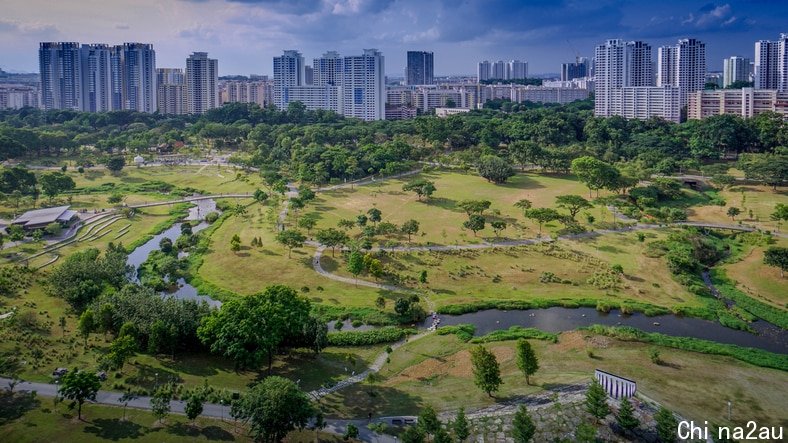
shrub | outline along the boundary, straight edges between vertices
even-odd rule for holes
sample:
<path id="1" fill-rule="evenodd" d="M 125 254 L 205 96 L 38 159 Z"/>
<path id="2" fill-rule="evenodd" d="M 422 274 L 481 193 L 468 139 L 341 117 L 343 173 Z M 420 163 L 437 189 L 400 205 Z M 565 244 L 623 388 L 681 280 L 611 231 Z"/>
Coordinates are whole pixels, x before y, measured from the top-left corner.
<path id="1" fill-rule="evenodd" d="M 528 328 L 517 326 L 513 326 L 508 329 L 495 331 L 480 337 L 476 337 L 471 340 L 471 343 L 486 343 L 500 341 L 505 341 L 521 339 L 535 339 L 551 341 L 555 343 L 558 341 L 558 335 L 553 333 L 546 332 L 535 328 Z"/>
<path id="2" fill-rule="evenodd" d="M 458 325 L 441 327 L 437 329 L 437 335 L 448 335 L 452 334 L 456 335 L 459 339 L 465 342 L 469 341 L 473 338 L 476 329 L 474 325 L 470 324 L 460 324 Z"/>
<path id="3" fill-rule="evenodd" d="M 328 334 L 328 344 L 331 346 L 360 346 L 371 345 L 381 343 L 387 343 L 399 341 L 408 335 L 417 333 L 415 329 L 392 327 L 385 327 L 368 331 L 356 331 L 334 332 Z"/>

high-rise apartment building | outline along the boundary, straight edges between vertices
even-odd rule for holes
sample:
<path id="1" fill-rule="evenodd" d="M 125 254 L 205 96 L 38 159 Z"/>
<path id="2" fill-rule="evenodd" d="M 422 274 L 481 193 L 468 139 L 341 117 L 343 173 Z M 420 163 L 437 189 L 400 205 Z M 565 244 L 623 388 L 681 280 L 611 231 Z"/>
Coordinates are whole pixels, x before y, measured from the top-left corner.
<path id="1" fill-rule="evenodd" d="M 680 39 L 676 45 L 660 47 L 658 51 L 657 87 L 671 86 L 679 88 L 680 102 L 685 106 L 689 92 L 703 90 L 706 76 L 706 59 L 705 44 L 698 39 Z"/>
<path id="2" fill-rule="evenodd" d="M 385 64 L 384 57 L 381 52 L 375 49 L 365 49 L 362 55 L 356 56 L 348 56 L 344 58 L 343 93 L 344 116 L 353 117 L 368 121 L 384 119 L 386 95 L 385 88 Z"/>
<path id="3" fill-rule="evenodd" d="M 646 87 L 654 85 L 651 51 L 651 45 L 641 41 L 634 41 L 626 42 L 620 39 L 611 39 L 595 48 L 595 115 L 600 116 L 619 115 L 621 108 L 621 94 L 617 91 L 624 87 Z"/>
<path id="4" fill-rule="evenodd" d="M 314 70 L 312 66 L 306 65 L 305 66 L 304 84 L 307 85 L 313 85 L 314 81 Z"/>
<path id="5" fill-rule="evenodd" d="M 41 104 L 44 109 L 61 109 L 82 110 L 82 79 L 80 45 L 76 42 L 41 42 L 39 49 L 39 62 L 41 78 Z"/>
<path id="6" fill-rule="evenodd" d="M 428 85 L 434 83 L 434 59 L 433 52 L 419 51 L 407 51 L 407 63 L 405 75 L 406 85 Z"/>
<path id="7" fill-rule="evenodd" d="M 749 82 L 750 59 L 737 56 L 732 56 L 723 60 L 723 80 L 722 87 L 727 87 L 735 82 L 740 81 Z"/>
<path id="8" fill-rule="evenodd" d="M 105 44 L 83 44 L 80 49 L 81 71 L 81 83 L 82 97 L 81 110 L 88 112 L 104 112 L 120 109 L 113 106 L 112 96 L 113 87 L 112 62 L 112 54 L 114 49 Z"/>
<path id="9" fill-rule="evenodd" d="M 505 80 L 509 78 L 509 66 L 507 62 L 501 60 L 494 62 L 491 66 L 491 79 L 500 80 Z"/>
<path id="10" fill-rule="evenodd" d="M 285 50 L 282 56 L 274 57 L 273 62 L 274 92 L 274 103 L 277 108 L 281 109 L 285 109 L 290 100 L 288 98 L 288 87 L 301 86 L 305 85 L 305 69 L 304 58 L 300 52 L 293 50 Z"/>
<path id="11" fill-rule="evenodd" d="M 755 43 L 754 82 L 755 89 L 775 89 L 781 91 L 788 91 L 788 33 L 782 33 L 779 40 L 775 41 L 762 40 Z"/>
<path id="12" fill-rule="evenodd" d="M 528 63 L 523 61 L 517 60 L 512 60 L 508 62 L 507 73 L 508 75 L 507 80 L 521 80 L 527 78 L 528 70 Z"/>
<path id="13" fill-rule="evenodd" d="M 561 81 L 570 81 L 577 78 L 582 78 L 590 76 L 589 62 L 587 58 L 583 57 L 578 57 L 574 63 L 563 63 L 561 67 Z"/>
<path id="14" fill-rule="evenodd" d="M 183 69 L 177 68 L 157 68 L 157 104 L 158 112 L 167 115 L 180 115 L 186 113 L 186 93 L 185 78 Z"/>
<path id="15" fill-rule="evenodd" d="M 125 43 L 115 48 L 119 53 L 121 89 L 121 109 L 142 112 L 152 113 L 157 111 L 156 99 L 155 52 L 151 44 L 137 43 Z"/>
<path id="16" fill-rule="evenodd" d="M 486 60 L 485 61 L 479 62 L 477 66 L 477 82 L 487 81 L 491 79 L 491 63 Z"/>
<path id="17" fill-rule="evenodd" d="M 218 60 L 209 58 L 207 52 L 195 52 L 187 58 L 186 63 L 185 81 L 186 89 L 186 112 L 190 114 L 202 114 L 209 110 L 219 106 L 218 87 Z"/>
<path id="18" fill-rule="evenodd" d="M 322 58 L 315 58 L 313 61 L 314 76 L 313 83 L 316 86 L 341 86 L 344 72 L 344 60 L 337 51 L 330 51 L 323 54 Z"/>

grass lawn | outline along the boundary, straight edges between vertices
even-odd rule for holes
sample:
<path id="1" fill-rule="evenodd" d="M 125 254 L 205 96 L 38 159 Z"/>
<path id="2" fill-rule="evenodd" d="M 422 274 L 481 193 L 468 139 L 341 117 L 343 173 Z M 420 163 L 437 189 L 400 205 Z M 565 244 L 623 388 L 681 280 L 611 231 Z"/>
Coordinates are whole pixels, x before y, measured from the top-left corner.
<path id="1" fill-rule="evenodd" d="M 752 297 L 763 302 L 785 309 L 788 305 L 788 278 L 781 278 L 778 267 L 767 266 L 763 262 L 765 247 L 755 247 L 744 253 L 740 261 L 722 266 L 728 277 L 737 282 L 737 287 Z M 788 241 L 779 238 L 778 246 L 788 247 Z"/>
<path id="2" fill-rule="evenodd" d="M 533 245 L 509 248 L 444 252 L 429 251 L 402 253 L 391 253 L 380 255 L 386 271 L 396 276 L 387 280 L 415 288 L 422 286 L 417 283 L 420 272 L 427 269 L 428 283 L 423 287 L 431 291 L 430 297 L 438 306 L 471 302 L 483 299 L 502 299 L 525 300 L 533 298 L 556 299 L 591 298 L 605 300 L 615 305 L 624 299 L 628 299 L 668 307 L 678 304 L 699 305 L 697 298 L 674 280 L 662 259 L 645 257 L 642 253 L 644 244 L 637 241 L 636 233 L 608 234 L 581 240 L 564 240 L 552 245 Z M 603 288 L 587 282 L 595 273 L 607 271 L 614 264 L 622 264 L 626 273 L 615 288 Z M 343 261 L 326 261 L 323 265 L 325 269 L 351 278 Z M 546 272 L 552 273 L 564 283 L 541 281 Z M 648 232 L 649 241 L 666 236 L 663 231 Z"/>
<path id="3" fill-rule="evenodd" d="M 83 421 L 77 420 L 75 410 L 69 410 L 64 402 L 56 406 L 51 398 L 38 397 L 32 401 L 20 401 L 15 403 L 20 409 L 12 408 L 7 394 L 3 391 L 0 408 L 0 430 L 5 436 L 4 441 L 19 442 L 103 442 L 110 441 L 152 443 L 206 441 L 227 441 L 250 442 L 254 441 L 248 434 L 248 429 L 226 417 L 226 420 L 199 417 L 193 425 L 185 416 L 170 413 L 161 424 L 149 411 L 127 408 L 124 415 L 123 408 L 104 405 L 84 404 L 83 409 Z M 315 435 L 314 431 L 295 431 L 286 438 L 284 442 L 297 442 L 314 441 Z M 343 441 L 339 436 L 320 432 L 320 442 L 338 442 Z"/>
<path id="4" fill-rule="evenodd" d="M 718 193 L 726 202 L 726 206 L 696 206 L 688 209 L 689 221 L 703 221 L 728 224 L 740 221 L 749 225 L 755 225 L 761 229 L 774 231 L 778 230 L 777 222 L 771 220 L 770 216 L 777 203 L 788 204 L 788 191 L 784 190 L 773 191 L 770 186 L 748 185 L 734 186 Z M 735 207 L 741 210 L 741 214 L 734 221 L 726 214 L 729 207 Z M 748 214 L 751 209 L 753 213 L 752 217 Z"/>
<path id="5" fill-rule="evenodd" d="M 323 401 L 332 416 L 353 416 L 364 415 L 371 411 L 377 415 L 411 414 L 418 408 L 431 405 L 438 410 L 455 410 L 460 404 L 470 410 L 523 395 L 533 394 L 551 386 L 590 381 L 595 367 L 635 380 L 639 391 L 690 418 L 725 423 L 727 400 L 733 400 L 734 421 L 740 425 L 751 419 L 765 424 L 785 426 L 788 422 L 785 416 L 784 386 L 788 385 L 788 373 L 752 366 L 730 358 L 660 348 L 663 366 L 650 362 L 649 345 L 632 342 L 624 342 L 606 337 L 586 335 L 582 332 L 562 333 L 557 344 L 534 340 L 530 341 L 539 358 L 540 368 L 529 387 L 515 365 L 514 342 L 498 342 L 484 345 L 495 354 L 500 364 L 503 383 L 495 398 L 490 398 L 474 386 L 468 349 L 473 345 L 460 342 L 455 336 L 429 336 L 398 348 L 375 381 L 357 385 L 331 395 Z M 593 358 L 587 354 L 590 349 L 593 353 Z"/>
<path id="6" fill-rule="evenodd" d="M 268 285 L 277 284 L 285 284 L 297 289 L 310 288 L 304 295 L 315 303 L 338 306 L 374 306 L 374 301 L 380 294 L 395 300 L 395 295 L 362 286 L 357 287 L 325 278 L 313 271 L 311 263 L 314 248 L 308 247 L 293 250 L 290 258 L 287 250 L 275 240 L 275 220 L 280 208 L 255 203 L 249 207 L 246 216 L 233 216 L 227 219 L 212 233 L 209 253 L 204 255 L 204 260 L 197 273 L 199 277 L 222 288 L 244 295 L 260 292 Z M 242 247 L 239 252 L 230 251 L 230 241 L 234 234 L 240 235 Z M 259 237 L 262 241 L 263 246 L 259 248 L 249 246 L 253 237 Z M 331 261 L 329 253 L 326 261 Z"/>
<path id="7" fill-rule="evenodd" d="M 382 211 L 382 220 L 400 225 L 406 220 L 415 219 L 420 223 L 421 233 L 412 238 L 415 243 L 429 242 L 443 244 L 480 242 L 484 237 L 493 238 L 493 233 L 489 225 L 475 237 L 471 231 L 462 229 L 462 224 L 467 218 L 466 212 L 456 206 L 460 201 L 470 199 L 492 201 L 491 208 L 485 213 L 489 219 L 495 218 L 503 220 L 510 226 L 501 235 L 511 238 L 535 237 L 539 226 L 523 218 L 521 210 L 513 206 L 519 199 L 528 199 L 537 207 L 555 207 L 555 197 L 564 194 L 575 194 L 588 197 L 588 189 L 581 183 L 569 176 L 518 174 L 502 185 L 495 185 L 476 175 L 453 172 L 430 172 L 402 179 L 393 179 L 359 187 L 318 193 L 316 200 L 307 207 L 306 212 L 317 212 L 319 217 L 318 228 L 335 227 L 342 218 L 354 220 L 359 215 L 374 207 Z M 429 200 L 418 202 L 415 194 L 402 191 L 403 184 L 416 178 L 423 178 L 434 181 L 437 190 Z M 588 211 L 599 220 L 610 220 L 609 212 L 605 208 L 596 207 Z M 397 236 L 390 239 L 403 243 L 407 241 L 406 236 Z M 355 228 L 350 234 L 358 234 L 360 228 Z M 559 228 L 560 224 L 555 222 L 552 228 Z M 545 234 L 551 227 L 543 227 Z M 585 220 L 581 213 L 579 220 Z"/>

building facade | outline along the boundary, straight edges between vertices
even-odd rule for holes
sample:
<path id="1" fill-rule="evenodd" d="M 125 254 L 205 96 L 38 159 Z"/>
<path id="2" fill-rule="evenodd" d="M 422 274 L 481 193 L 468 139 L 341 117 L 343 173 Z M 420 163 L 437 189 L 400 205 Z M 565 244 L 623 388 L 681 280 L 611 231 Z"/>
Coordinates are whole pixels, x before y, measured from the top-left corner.
<path id="1" fill-rule="evenodd" d="M 750 60 L 747 58 L 736 56 L 723 59 L 723 78 L 722 87 L 727 87 L 735 82 L 739 81 L 750 82 Z"/>
<path id="2" fill-rule="evenodd" d="M 512 60 L 508 62 L 507 74 L 508 74 L 507 80 L 522 80 L 527 78 L 528 72 L 528 63 L 523 61 L 517 60 Z"/>
<path id="3" fill-rule="evenodd" d="M 619 89 L 626 87 L 646 87 L 654 85 L 651 51 L 651 45 L 641 41 L 634 41 L 626 42 L 620 39 L 612 39 L 596 47 L 595 52 L 595 115 L 606 117 L 621 114 L 621 96 Z"/>
<path id="4" fill-rule="evenodd" d="M 114 90 L 120 89 L 120 97 L 121 105 L 120 109 L 151 113 L 156 112 L 157 108 L 156 99 L 157 94 L 156 83 L 156 70 L 155 51 L 151 44 L 137 43 L 126 43 L 115 47 L 115 68 L 120 70 L 120 87 Z M 114 76 L 116 83 L 119 76 Z"/>
<path id="5" fill-rule="evenodd" d="M 286 109 L 287 105 L 290 101 L 288 95 L 288 88 L 305 85 L 305 69 L 304 58 L 300 52 L 293 50 L 285 50 L 282 56 L 274 57 L 273 62 L 274 92 L 274 103 L 277 108 L 282 109 Z"/>
<path id="6" fill-rule="evenodd" d="M 76 42 L 41 42 L 39 49 L 39 63 L 41 79 L 41 106 L 46 110 L 59 109 L 82 110 L 82 78 L 80 45 Z"/>
<path id="7" fill-rule="evenodd" d="M 561 66 L 561 81 L 570 81 L 579 78 L 584 78 L 590 76 L 589 62 L 587 58 L 583 57 L 578 57 L 574 63 L 563 63 Z"/>
<path id="8" fill-rule="evenodd" d="M 749 118 L 764 112 L 775 112 L 781 115 L 788 121 L 788 91 L 769 90 L 750 88 L 726 89 L 700 91 L 690 94 L 687 112 L 689 119 L 704 119 L 711 116 L 727 114 L 735 115 L 744 118 Z"/>
<path id="9" fill-rule="evenodd" d="M 430 85 L 434 83 L 434 56 L 433 52 L 421 51 L 407 51 L 407 62 L 405 76 L 405 81 L 406 85 Z"/>
<path id="10" fill-rule="evenodd" d="M 638 119 L 645 120 L 653 117 L 657 117 L 674 122 L 679 123 L 681 115 L 681 104 L 680 106 L 681 94 L 679 88 L 674 86 L 655 87 L 626 87 L 618 89 L 615 93 L 618 95 L 617 102 L 620 103 L 620 109 L 617 109 L 615 115 L 619 115 L 627 119 Z"/>
<path id="11" fill-rule="evenodd" d="M 685 105 L 689 93 L 704 89 L 706 70 L 706 58 L 705 43 L 695 39 L 680 39 L 676 45 L 660 47 L 658 51 L 658 68 L 656 85 L 660 87 L 672 86 L 679 88 L 681 105 Z"/>
<path id="12" fill-rule="evenodd" d="M 186 112 L 189 114 L 202 114 L 210 110 L 219 106 L 218 83 L 218 60 L 209 58 L 207 52 L 195 52 L 186 59 L 185 81 L 186 91 Z"/>
<path id="13" fill-rule="evenodd" d="M 103 112 L 117 110 L 112 100 L 113 84 L 112 66 L 113 48 L 105 44 L 83 44 L 80 49 L 81 69 L 82 110 L 88 112 Z"/>
<path id="14" fill-rule="evenodd" d="M 337 51 L 328 51 L 319 58 L 313 60 L 314 79 L 312 83 L 316 86 L 342 86 L 342 82 L 344 70 L 344 60 Z"/>
<path id="15" fill-rule="evenodd" d="M 24 107 L 40 107 L 39 96 L 39 90 L 35 85 L 11 84 L 5 83 L 0 85 L 0 109 L 20 109 Z"/>
<path id="16" fill-rule="evenodd" d="M 365 49 L 361 56 L 349 56 L 344 58 L 343 93 L 344 116 L 352 117 L 367 121 L 384 119 L 386 94 L 385 87 L 385 60 L 381 52 L 375 49 Z"/>
<path id="17" fill-rule="evenodd" d="M 186 113 L 186 92 L 184 71 L 179 68 L 157 68 L 157 105 L 159 113 L 167 115 L 180 115 Z"/>
<path id="18" fill-rule="evenodd" d="M 487 81 L 491 79 L 491 64 L 488 60 L 477 63 L 477 82 Z"/>

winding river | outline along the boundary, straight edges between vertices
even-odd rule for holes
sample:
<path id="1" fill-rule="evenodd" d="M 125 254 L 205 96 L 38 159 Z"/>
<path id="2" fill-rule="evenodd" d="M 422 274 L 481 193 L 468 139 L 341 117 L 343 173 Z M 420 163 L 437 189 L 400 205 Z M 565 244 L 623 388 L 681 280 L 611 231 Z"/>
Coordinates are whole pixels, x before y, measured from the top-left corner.
<path id="1" fill-rule="evenodd" d="M 572 308 L 555 307 L 542 309 L 504 311 L 494 309 L 459 315 L 440 315 L 441 326 L 466 323 L 475 325 L 477 336 L 513 326 L 532 327 L 549 332 L 558 333 L 596 324 L 612 326 L 631 326 L 647 332 L 658 332 L 666 335 L 698 338 L 723 343 L 755 348 L 782 354 L 788 353 L 788 331 L 761 320 L 750 325 L 758 334 L 728 328 L 718 323 L 697 318 L 668 315 L 649 317 L 639 313 L 624 315 L 615 309 L 608 313 L 603 313 L 591 308 Z M 180 235 L 181 223 L 177 223 L 133 251 L 128 258 L 128 264 L 138 269 L 152 251 L 159 249 L 160 240 L 167 237 L 174 242 Z M 221 302 L 205 295 L 200 295 L 195 287 L 179 278 L 177 289 L 161 295 L 206 302 L 213 307 L 221 307 Z M 186 220 L 193 221 L 202 220 L 207 213 L 216 211 L 216 203 L 212 200 L 197 201 Z M 368 330 L 368 326 L 353 328 L 347 320 L 343 330 Z M 195 233 L 207 227 L 208 223 L 202 222 L 191 228 Z M 421 326 L 426 328 L 432 325 L 432 319 L 427 318 Z"/>

